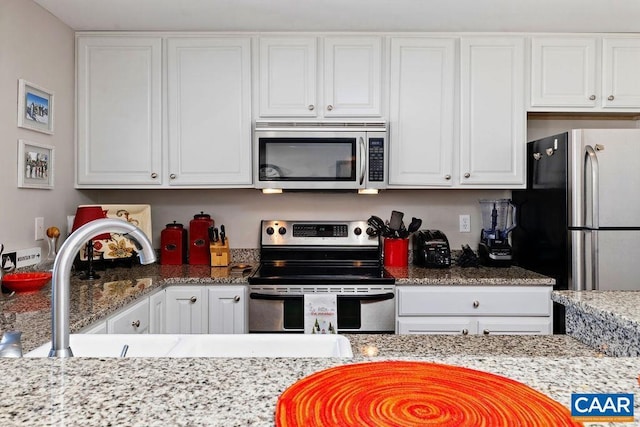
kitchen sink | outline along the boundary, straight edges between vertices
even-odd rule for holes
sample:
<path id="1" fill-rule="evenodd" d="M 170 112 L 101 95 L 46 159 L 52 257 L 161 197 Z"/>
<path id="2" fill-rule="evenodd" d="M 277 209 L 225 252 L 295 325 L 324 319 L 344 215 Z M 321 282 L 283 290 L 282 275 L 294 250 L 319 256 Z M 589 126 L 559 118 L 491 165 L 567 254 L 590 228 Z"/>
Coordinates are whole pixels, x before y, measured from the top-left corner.
<path id="1" fill-rule="evenodd" d="M 129 345 L 125 357 L 294 357 L 353 357 L 352 346 L 346 337 L 339 335 L 271 334 L 157 334 L 141 335 L 119 334 L 71 334 L 69 343 L 75 357 L 119 357 L 125 345 Z M 52 343 L 47 343 L 24 355 L 27 357 L 47 357 Z"/>

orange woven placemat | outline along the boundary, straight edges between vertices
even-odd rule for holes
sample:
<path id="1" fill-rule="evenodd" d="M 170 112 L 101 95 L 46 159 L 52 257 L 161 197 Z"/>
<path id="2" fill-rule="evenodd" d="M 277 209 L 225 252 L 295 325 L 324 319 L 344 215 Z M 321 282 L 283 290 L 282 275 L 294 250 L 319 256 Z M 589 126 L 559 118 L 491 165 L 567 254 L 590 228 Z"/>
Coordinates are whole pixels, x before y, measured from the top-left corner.
<path id="1" fill-rule="evenodd" d="M 469 426 L 501 427 L 506 426 L 538 426 L 542 427 L 583 426 L 570 418 L 570 411 L 559 403 L 523 384 L 505 377 L 461 367 L 423 362 L 387 361 L 340 366 L 318 372 L 300 380 L 288 388 L 279 398 L 276 410 L 276 425 L 281 427 L 342 426 L 444 426 L 458 427 Z"/>

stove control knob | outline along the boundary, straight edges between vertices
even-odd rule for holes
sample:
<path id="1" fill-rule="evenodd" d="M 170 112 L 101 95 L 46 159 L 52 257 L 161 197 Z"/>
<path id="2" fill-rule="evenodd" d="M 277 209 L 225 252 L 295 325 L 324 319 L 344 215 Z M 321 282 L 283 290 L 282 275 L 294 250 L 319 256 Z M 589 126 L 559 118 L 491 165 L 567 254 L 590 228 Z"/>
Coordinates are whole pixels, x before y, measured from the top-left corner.
<path id="1" fill-rule="evenodd" d="M 361 235 L 362 233 L 362 229 L 360 227 L 356 227 L 354 230 L 354 234 L 357 236 Z"/>
<path id="2" fill-rule="evenodd" d="M 366 234 L 369 236 L 375 236 L 377 234 L 375 230 L 371 227 L 368 227 L 366 230 Z"/>
<path id="3" fill-rule="evenodd" d="M 272 235 L 274 234 L 274 230 L 273 227 L 269 227 L 271 226 L 267 227 L 266 232 L 268 235 Z"/>
<path id="4" fill-rule="evenodd" d="M 280 235 L 282 235 L 286 234 L 286 228 L 284 227 L 280 227 L 278 231 Z"/>

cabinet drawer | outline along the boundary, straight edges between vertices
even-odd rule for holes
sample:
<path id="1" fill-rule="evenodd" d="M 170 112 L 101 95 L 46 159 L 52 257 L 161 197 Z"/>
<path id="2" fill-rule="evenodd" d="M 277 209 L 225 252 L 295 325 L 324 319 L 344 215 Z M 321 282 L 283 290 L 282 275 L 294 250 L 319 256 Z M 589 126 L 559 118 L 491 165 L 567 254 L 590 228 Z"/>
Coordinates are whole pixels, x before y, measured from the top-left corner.
<path id="1" fill-rule="evenodd" d="M 149 299 L 145 298 L 144 300 L 114 316 L 107 321 L 107 329 L 109 333 L 122 334 L 128 334 L 149 333 Z"/>
<path id="2" fill-rule="evenodd" d="M 477 334 L 478 322 L 472 318 L 428 317 L 421 318 L 402 318 L 397 320 L 397 334 L 418 334 L 441 335 L 473 335 Z"/>
<path id="3" fill-rule="evenodd" d="M 435 286 L 433 287 L 398 287 L 398 316 L 434 315 L 451 316 L 547 316 L 551 315 L 551 287 L 527 287 L 499 286 L 491 287 Z"/>

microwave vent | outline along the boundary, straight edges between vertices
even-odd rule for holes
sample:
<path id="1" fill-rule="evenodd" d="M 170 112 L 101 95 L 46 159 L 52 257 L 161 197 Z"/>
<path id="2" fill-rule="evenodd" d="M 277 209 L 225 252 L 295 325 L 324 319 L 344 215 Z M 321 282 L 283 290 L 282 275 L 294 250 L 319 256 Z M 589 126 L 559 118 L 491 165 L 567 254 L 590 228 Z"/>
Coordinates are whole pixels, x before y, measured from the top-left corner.
<path id="1" fill-rule="evenodd" d="M 352 130 L 386 131 L 386 122 L 382 121 L 363 121 L 335 122 L 325 122 L 309 121 L 305 122 L 301 121 L 256 121 L 255 126 L 255 130 Z"/>

